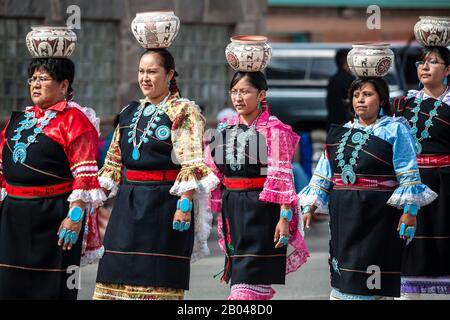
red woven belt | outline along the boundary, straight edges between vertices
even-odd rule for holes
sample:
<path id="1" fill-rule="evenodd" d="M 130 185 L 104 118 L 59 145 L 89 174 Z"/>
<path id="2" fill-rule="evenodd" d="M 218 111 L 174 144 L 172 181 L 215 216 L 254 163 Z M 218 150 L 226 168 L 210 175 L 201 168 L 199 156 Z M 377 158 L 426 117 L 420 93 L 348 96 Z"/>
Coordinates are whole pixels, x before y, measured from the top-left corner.
<path id="1" fill-rule="evenodd" d="M 266 180 L 266 177 L 259 177 L 257 178 L 236 178 L 232 179 L 228 178 L 224 178 L 223 184 L 224 184 L 227 189 L 259 189 L 264 187 L 264 184 Z"/>
<path id="2" fill-rule="evenodd" d="M 450 155 L 418 155 L 417 158 L 418 166 L 422 168 L 426 168 L 443 167 L 450 166 Z"/>
<path id="3" fill-rule="evenodd" d="M 393 179 L 393 176 L 383 177 L 372 176 L 368 177 L 360 177 L 358 176 L 355 184 L 345 184 L 341 178 L 341 175 L 334 175 L 333 180 L 335 190 L 336 189 L 350 189 L 373 190 L 392 190 L 396 188 L 399 184 L 397 180 Z"/>
<path id="4" fill-rule="evenodd" d="M 130 170 L 126 169 L 126 179 L 129 181 L 150 182 L 155 181 L 155 182 L 160 181 L 175 181 L 177 178 L 180 172 L 179 170 L 172 170 L 150 171 L 140 171 Z"/>
<path id="5" fill-rule="evenodd" d="M 47 186 L 36 186 L 32 187 L 14 186 L 7 184 L 6 189 L 8 196 L 26 198 L 34 198 L 54 196 L 61 195 L 72 191 L 73 181 Z"/>

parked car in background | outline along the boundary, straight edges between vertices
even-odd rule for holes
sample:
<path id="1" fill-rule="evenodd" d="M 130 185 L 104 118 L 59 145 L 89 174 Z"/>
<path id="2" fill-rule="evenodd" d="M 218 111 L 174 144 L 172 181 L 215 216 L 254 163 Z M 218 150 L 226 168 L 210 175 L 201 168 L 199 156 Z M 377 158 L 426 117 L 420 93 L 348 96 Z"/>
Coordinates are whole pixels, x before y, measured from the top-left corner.
<path id="1" fill-rule="evenodd" d="M 266 71 L 269 87 L 268 101 L 271 108 L 271 112 L 284 122 L 291 125 L 294 130 L 308 131 L 325 128 L 327 115 L 326 99 L 328 79 L 338 70 L 334 58 L 337 50 L 344 48 L 351 48 L 351 44 L 339 43 L 272 43 L 273 55 L 272 60 Z M 414 61 L 417 61 L 419 47 L 417 45 L 409 46 L 395 44 L 390 47 L 394 52 L 396 57 L 391 69 L 385 78 L 389 84 L 391 99 L 405 94 L 408 88 L 407 80 L 414 81 L 415 71 Z"/>

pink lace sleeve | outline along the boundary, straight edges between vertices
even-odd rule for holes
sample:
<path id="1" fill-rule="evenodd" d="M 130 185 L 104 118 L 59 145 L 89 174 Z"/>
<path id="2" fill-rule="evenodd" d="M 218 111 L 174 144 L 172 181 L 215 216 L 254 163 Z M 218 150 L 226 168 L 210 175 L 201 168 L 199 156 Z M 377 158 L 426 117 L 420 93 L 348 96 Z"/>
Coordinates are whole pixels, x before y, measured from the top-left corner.
<path id="1" fill-rule="evenodd" d="M 204 150 L 205 155 L 204 156 L 205 162 L 208 167 L 212 170 L 215 175 L 219 178 L 220 182 L 216 188 L 215 188 L 211 191 L 211 195 L 209 201 L 209 206 L 211 211 L 217 213 L 221 212 L 221 187 L 223 179 L 223 175 L 219 170 L 216 165 L 211 155 L 211 151 L 210 148 L 209 143 L 205 143 Z"/>
<path id="2" fill-rule="evenodd" d="M 267 129 L 268 159 L 268 168 L 267 177 L 263 190 L 258 198 L 262 201 L 280 204 L 288 204 L 295 205 L 297 198 L 294 185 L 292 166 L 292 161 L 300 139 L 288 126 L 281 124 Z"/>
<path id="3" fill-rule="evenodd" d="M 2 156 L 3 149 L 5 145 L 6 133 L 6 127 L 8 127 L 8 125 L 1 131 L 0 136 L 0 201 L 2 201 L 5 199 L 6 195 L 6 182 L 3 175 Z"/>

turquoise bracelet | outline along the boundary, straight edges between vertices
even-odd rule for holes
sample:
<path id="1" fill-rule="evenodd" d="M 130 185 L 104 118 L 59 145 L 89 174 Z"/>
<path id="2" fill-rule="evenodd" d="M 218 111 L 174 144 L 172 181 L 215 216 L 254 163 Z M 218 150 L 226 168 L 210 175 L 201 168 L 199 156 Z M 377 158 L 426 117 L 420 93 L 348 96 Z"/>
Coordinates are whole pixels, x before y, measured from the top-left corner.
<path id="1" fill-rule="evenodd" d="M 404 206 L 404 210 L 403 212 L 404 214 L 408 214 L 412 216 L 417 216 L 418 212 L 418 208 L 416 204 L 405 204 Z"/>
<path id="2" fill-rule="evenodd" d="M 288 210 L 282 209 L 280 214 L 281 218 L 283 218 L 287 220 L 289 222 L 291 222 L 293 217 L 293 213 L 291 209 Z"/>
<path id="3" fill-rule="evenodd" d="M 184 213 L 191 212 L 193 208 L 193 204 L 189 199 L 185 198 L 181 199 L 183 200 L 178 200 L 177 203 L 177 210 L 179 210 L 183 212 Z"/>

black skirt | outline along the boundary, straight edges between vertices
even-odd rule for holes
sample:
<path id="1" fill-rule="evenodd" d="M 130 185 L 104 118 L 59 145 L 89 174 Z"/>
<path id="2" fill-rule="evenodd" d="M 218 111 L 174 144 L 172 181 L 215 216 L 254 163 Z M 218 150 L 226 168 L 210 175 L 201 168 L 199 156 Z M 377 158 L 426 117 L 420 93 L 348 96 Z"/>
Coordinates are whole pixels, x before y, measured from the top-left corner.
<path id="1" fill-rule="evenodd" d="M 76 285 L 79 280 L 79 270 L 73 271 L 67 271 L 68 267 L 79 266 L 82 246 L 82 231 L 75 246 L 69 251 L 64 251 L 57 245 L 58 239 L 57 233 L 62 222 L 66 218 L 69 207 L 68 194 L 56 197 L 44 198 L 34 200 L 6 197 L 1 205 L 0 254 L 0 299 L 59 299 L 76 300 L 78 291 Z"/>
<path id="2" fill-rule="evenodd" d="M 180 232 L 172 229 L 174 216 L 178 198 L 169 194 L 173 182 L 166 183 L 144 184 L 124 182 L 120 187 L 106 232 L 104 241 L 105 253 L 99 264 L 97 279 L 98 283 L 170 288 L 189 290 L 190 262 L 194 240 L 194 220 L 188 232 Z"/>
<path id="3" fill-rule="evenodd" d="M 272 203 L 262 202 L 258 200 L 261 189 L 244 191 L 230 190 L 224 189 L 222 193 L 222 213 L 223 231 L 227 247 L 227 257 L 225 263 L 225 274 L 223 279 L 227 282 L 231 281 L 231 285 L 240 284 L 266 285 L 277 284 L 285 284 L 287 246 L 276 249 L 274 239 L 275 229 L 280 218 L 280 205 Z"/>
<path id="4" fill-rule="evenodd" d="M 414 240 L 411 244 L 406 247 L 401 275 L 409 277 L 442 277 L 450 275 L 450 167 L 443 168 L 436 168 L 420 169 L 422 182 L 438 194 L 438 198 L 430 204 L 420 209 L 417 219 L 417 228 Z"/>
<path id="5" fill-rule="evenodd" d="M 330 228 L 331 232 L 329 265 L 331 276 L 331 286 L 346 294 L 396 297 L 400 296 L 401 268 L 404 241 L 400 238 L 397 230 L 402 211 L 387 204 L 394 190 L 388 190 L 369 188 L 362 190 L 351 185 L 339 187 L 335 184 L 330 194 Z M 372 135 L 359 154 L 358 162 L 354 169 L 358 178 L 383 179 L 387 177 L 391 180 L 397 180 L 392 162 L 393 156 L 392 146 L 389 142 Z M 343 127 L 332 125 L 327 137 L 326 154 L 330 162 L 334 177 L 340 178 L 342 171 L 338 166 L 336 154 L 341 137 L 350 129 Z M 344 159 L 347 164 L 355 146 L 351 142 L 346 145 L 344 152 Z M 363 130 L 354 129 L 364 134 Z"/>

